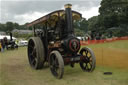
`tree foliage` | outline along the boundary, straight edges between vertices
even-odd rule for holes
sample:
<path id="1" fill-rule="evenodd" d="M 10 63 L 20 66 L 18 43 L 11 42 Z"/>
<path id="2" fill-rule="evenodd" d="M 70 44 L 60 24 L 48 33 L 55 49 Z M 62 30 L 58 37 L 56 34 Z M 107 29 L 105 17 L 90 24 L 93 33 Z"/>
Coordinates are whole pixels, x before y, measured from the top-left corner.
<path id="1" fill-rule="evenodd" d="M 81 19 L 77 21 L 74 21 L 73 27 L 76 29 L 78 29 L 82 31 L 87 32 L 88 30 L 88 21 L 84 18 Z"/>
<path id="2" fill-rule="evenodd" d="M 10 32 L 14 29 L 20 29 L 18 30 L 23 29 L 21 30 L 26 29 L 27 29 L 26 24 L 22 25 L 20 25 L 17 23 L 10 22 L 6 22 L 5 24 L 0 23 L 0 31 L 9 32 Z"/>

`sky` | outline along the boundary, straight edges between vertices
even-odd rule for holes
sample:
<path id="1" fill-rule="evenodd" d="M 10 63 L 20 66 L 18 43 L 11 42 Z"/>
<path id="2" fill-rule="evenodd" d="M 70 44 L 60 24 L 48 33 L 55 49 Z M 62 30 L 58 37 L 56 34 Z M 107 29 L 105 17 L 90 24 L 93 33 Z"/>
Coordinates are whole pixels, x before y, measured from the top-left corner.
<path id="1" fill-rule="evenodd" d="M 24 24 L 28 22 L 32 22 L 32 21 L 37 19 L 47 14 L 56 10 L 64 9 L 64 5 L 68 3 L 72 4 L 72 9 L 81 13 L 84 18 L 88 19 L 92 17 L 93 16 L 97 16 L 99 14 L 98 9 L 99 9 L 101 0 L 0 0 L 0 23 L 5 23 L 9 21 L 14 22 L 21 24 Z"/>

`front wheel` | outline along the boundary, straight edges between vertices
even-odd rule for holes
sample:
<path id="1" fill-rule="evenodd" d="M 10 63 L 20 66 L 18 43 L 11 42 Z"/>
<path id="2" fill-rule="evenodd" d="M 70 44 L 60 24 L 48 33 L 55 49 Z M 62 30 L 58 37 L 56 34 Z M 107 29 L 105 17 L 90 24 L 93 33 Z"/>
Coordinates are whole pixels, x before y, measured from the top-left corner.
<path id="1" fill-rule="evenodd" d="M 80 62 L 80 67 L 81 67 L 83 71 L 92 72 L 95 68 L 96 64 L 96 60 L 95 56 L 93 52 L 90 48 L 85 47 L 80 50 L 80 54 L 82 55 L 82 60 Z"/>
<path id="2" fill-rule="evenodd" d="M 63 59 L 61 55 L 58 51 L 53 51 L 50 53 L 50 57 L 49 62 L 51 72 L 56 78 L 61 79 L 63 77 L 64 69 L 64 64 Z"/>

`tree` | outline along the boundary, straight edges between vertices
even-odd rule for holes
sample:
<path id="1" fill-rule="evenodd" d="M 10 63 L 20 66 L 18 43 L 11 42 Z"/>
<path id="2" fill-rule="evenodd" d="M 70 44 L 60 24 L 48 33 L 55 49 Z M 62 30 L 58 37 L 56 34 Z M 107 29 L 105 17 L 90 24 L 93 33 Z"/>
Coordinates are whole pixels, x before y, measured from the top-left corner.
<path id="1" fill-rule="evenodd" d="M 14 28 L 14 26 L 12 22 L 7 22 L 6 25 L 6 31 L 11 32 Z"/>
<path id="2" fill-rule="evenodd" d="M 88 30 L 91 31 L 96 30 L 98 27 L 98 16 L 94 16 L 88 19 Z"/>
<path id="3" fill-rule="evenodd" d="M 101 7 L 99 8 L 100 16 L 102 16 L 103 20 L 102 18 L 103 22 L 102 20 L 103 23 L 101 24 L 105 25 L 106 28 L 117 26 L 119 26 L 123 23 L 128 23 L 128 18 L 127 20 L 128 16 L 127 17 L 128 13 L 128 0 L 102 0 L 101 3 Z"/>
<path id="4" fill-rule="evenodd" d="M 87 26 L 88 28 L 88 23 L 86 19 L 84 18 L 80 19 L 82 20 L 75 21 L 73 25 L 75 29 L 78 29 L 82 31 L 87 32 L 88 30 Z"/>
<path id="5" fill-rule="evenodd" d="M 104 29 L 104 30 L 108 30 L 113 27 L 121 27 L 120 32 L 120 33 L 124 35 L 124 34 L 128 34 L 126 33 L 123 34 L 122 32 L 124 32 L 123 30 L 127 28 L 128 25 L 128 0 L 102 0 L 101 3 L 101 7 L 99 9 L 99 13 L 100 13 L 98 21 L 99 26 L 100 25 L 99 27 Z M 119 31 L 118 28 L 117 30 Z M 125 26 L 126 24 L 127 26 Z"/>
<path id="6" fill-rule="evenodd" d="M 6 31 L 5 26 L 5 24 L 0 23 L 0 31 Z"/>
<path id="7" fill-rule="evenodd" d="M 88 30 L 88 21 L 84 18 L 83 17 L 80 21 L 80 29 L 84 31 L 85 32 L 89 31 Z"/>
<path id="8" fill-rule="evenodd" d="M 85 33 L 81 30 L 79 29 L 75 29 L 75 35 L 78 36 L 84 36 Z"/>
<path id="9" fill-rule="evenodd" d="M 13 24 L 14 28 L 15 29 L 19 29 L 20 27 L 21 26 L 17 23 L 15 23 Z"/>

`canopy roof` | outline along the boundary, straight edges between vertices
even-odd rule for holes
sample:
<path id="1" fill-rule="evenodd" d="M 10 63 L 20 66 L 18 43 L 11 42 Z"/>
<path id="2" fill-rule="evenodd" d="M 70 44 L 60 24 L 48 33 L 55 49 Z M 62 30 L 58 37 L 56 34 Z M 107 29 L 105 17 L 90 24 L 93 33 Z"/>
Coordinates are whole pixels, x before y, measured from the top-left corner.
<path id="1" fill-rule="evenodd" d="M 54 25 L 56 22 L 57 20 L 58 22 L 59 17 L 58 16 L 60 16 L 60 18 L 66 19 L 65 18 L 65 10 L 59 10 L 55 11 L 44 16 L 28 24 L 27 26 L 30 27 L 34 25 L 41 24 L 45 24 L 45 22 L 49 22 L 47 23 L 52 24 Z M 78 20 L 82 17 L 80 13 L 77 12 L 72 10 L 72 16 L 73 20 Z"/>
<path id="2" fill-rule="evenodd" d="M 5 38 L 5 37 L 9 40 L 10 40 L 10 36 L 8 35 L 0 35 L 0 40 Z M 11 38 L 14 40 L 16 40 L 16 38 L 14 37 Z"/>

